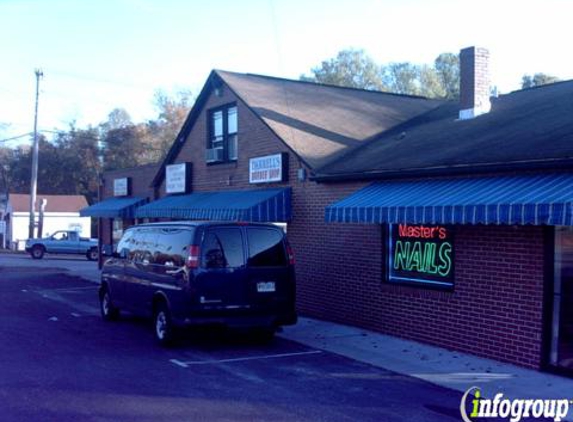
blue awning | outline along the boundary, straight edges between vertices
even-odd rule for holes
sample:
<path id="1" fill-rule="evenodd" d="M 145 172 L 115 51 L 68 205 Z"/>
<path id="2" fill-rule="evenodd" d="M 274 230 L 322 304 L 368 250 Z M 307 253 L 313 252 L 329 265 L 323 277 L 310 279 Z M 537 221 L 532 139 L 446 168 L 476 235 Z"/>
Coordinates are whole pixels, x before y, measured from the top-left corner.
<path id="1" fill-rule="evenodd" d="M 174 196 L 168 196 L 150 203 L 137 209 L 136 218 L 160 218 L 228 221 L 263 222 L 286 222 L 291 220 L 291 188 L 285 189 L 263 189 L 240 191 L 199 192 L 186 195 Z"/>
<path id="2" fill-rule="evenodd" d="M 326 222 L 374 223 L 494 224 L 543 225 L 573 225 L 573 174 L 539 174 L 531 175 L 438 179 L 413 181 L 387 181 L 374 183 L 326 208 L 325 217 Z"/>
<path id="3" fill-rule="evenodd" d="M 147 198 L 137 197 L 114 197 L 102 201 L 80 210 L 80 216 L 98 217 L 103 218 L 134 218 L 135 211 L 138 207 L 148 202 Z"/>

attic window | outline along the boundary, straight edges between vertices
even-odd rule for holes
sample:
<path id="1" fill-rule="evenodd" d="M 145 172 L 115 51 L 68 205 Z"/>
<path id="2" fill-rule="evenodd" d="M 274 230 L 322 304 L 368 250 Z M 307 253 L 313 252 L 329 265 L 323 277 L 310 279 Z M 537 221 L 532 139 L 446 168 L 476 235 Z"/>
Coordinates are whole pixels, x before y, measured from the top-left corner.
<path id="1" fill-rule="evenodd" d="M 228 105 L 209 111 L 209 135 L 206 153 L 206 163 L 214 163 L 236 161 L 238 157 L 238 114 L 236 105 Z"/>

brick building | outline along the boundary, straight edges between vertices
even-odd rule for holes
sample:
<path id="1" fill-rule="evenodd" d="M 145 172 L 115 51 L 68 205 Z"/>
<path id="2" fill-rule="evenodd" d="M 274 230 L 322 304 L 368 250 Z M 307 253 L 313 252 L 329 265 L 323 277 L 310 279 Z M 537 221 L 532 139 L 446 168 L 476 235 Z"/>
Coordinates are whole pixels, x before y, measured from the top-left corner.
<path id="1" fill-rule="evenodd" d="M 489 100 L 488 51 L 469 47 L 461 52 L 461 103 L 328 86 L 254 75 L 213 71 L 166 158 L 152 177 L 148 168 L 145 178 L 127 172 L 120 176 L 149 181 L 151 186 L 131 195 L 130 218 L 209 219 L 284 222 L 297 257 L 298 305 L 301 313 L 535 368 L 572 369 L 573 361 L 573 273 L 573 173 L 573 81 L 516 92 Z M 119 174 L 105 176 L 103 203 L 114 204 L 109 185 Z M 102 243 L 112 243 L 111 231 L 104 229 Z M 146 205 L 135 197 L 154 199 Z"/>

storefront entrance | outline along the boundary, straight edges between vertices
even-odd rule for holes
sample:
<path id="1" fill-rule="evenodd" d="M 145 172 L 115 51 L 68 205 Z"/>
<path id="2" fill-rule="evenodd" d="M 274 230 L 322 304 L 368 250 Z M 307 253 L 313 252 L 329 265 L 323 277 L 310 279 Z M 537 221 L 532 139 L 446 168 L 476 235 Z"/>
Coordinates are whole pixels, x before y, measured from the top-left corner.
<path id="1" fill-rule="evenodd" d="M 555 227 L 555 249 L 553 303 L 552 316 L 551 340 L 550 355 L 550 364 L 555 367 L 568 370 L 573 372 L 573 227 Z"/>

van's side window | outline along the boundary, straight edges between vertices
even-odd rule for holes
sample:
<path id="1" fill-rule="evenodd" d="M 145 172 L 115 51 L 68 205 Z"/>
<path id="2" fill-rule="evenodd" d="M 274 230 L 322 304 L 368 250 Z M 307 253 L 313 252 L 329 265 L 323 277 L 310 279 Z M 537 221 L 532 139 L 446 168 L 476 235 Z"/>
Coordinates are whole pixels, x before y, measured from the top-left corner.
<path id="1" fill-rule="evenodd" d="M 130 250 L 130 255 L 133 254 L 133 258 L 136 262 L 140 262 L 146 265 L 153 263 L 153 259 L 157 243 L 156 239 L 157 237 L 157 231 L 154 229 L 138 229 L 134 238 L 134 248 Z"/>
<path id="2" fill-rule="evenodd" d="M 206 235 L 202 250 L 203 250 L 203 266 L 207 268 L 232 268 L 242 266 L 244 262 L 243 249 L 243 244 L 241 232 L 239 228 L 216 228 L 208 231 Z"/>
<path id="3" fill-rule="evenodd" d="M 165 265 L 169 267 L 179 267 L 184 266 L 185 258 L 188 254 L 188 246 L 190 245 L 192 237 L 192 231 L 183 229 L 176 229 L 166 228 L 161 230 L 158 237 L 155 263 L 161 265 Z"/>
<path id="4" fill-rule="evenodd" d="M 248 265 L 252 267 L 283 266 L 287 266 L 287 259 L 284 245 L 282 231 L 263 228 L 248 228 L 247 233 L 249 248 L 249 254 Z"/>

